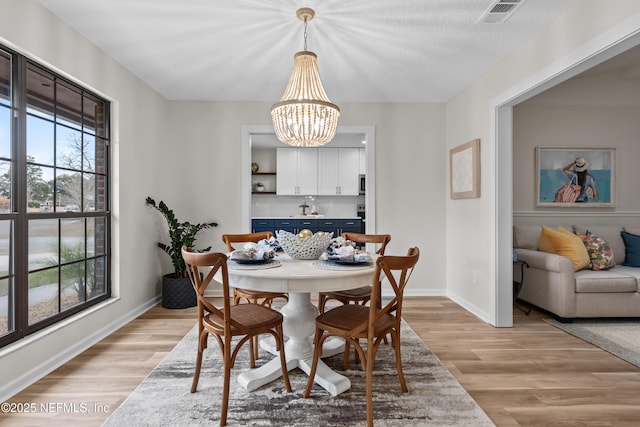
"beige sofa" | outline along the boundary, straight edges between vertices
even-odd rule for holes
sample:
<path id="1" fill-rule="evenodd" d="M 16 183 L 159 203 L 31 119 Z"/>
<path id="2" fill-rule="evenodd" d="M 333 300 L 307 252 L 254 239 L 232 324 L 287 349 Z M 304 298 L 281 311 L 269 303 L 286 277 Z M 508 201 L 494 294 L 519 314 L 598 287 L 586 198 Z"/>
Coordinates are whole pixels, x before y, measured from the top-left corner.
<path id="1" fill-rule="evenodd" d="M 625 246 L 620 233 L 623 229 L 630 233 L 640 235 L 640 228 L 632 228 L 616 226 L 564 226 L 565 228 L 582 233 L 587 229 L 608 242 L 613 252 L 616 265 L 609 269 L 598 271 L 586 269 L 575 271 L 570 259 L 559 255 L 538 251 L 538 243 L 542 228 L 538 225 L 515 225 L 514 230 L 514 246 L 518 259 L 527 263 L 530 267 L 524 269 L 524 279 L 522 288 L 519 294 L 519 299 L 552 313 L 560 320 L 577 318 L 612 317 L 640 317 L 640 268 L 624 266 Z"/>

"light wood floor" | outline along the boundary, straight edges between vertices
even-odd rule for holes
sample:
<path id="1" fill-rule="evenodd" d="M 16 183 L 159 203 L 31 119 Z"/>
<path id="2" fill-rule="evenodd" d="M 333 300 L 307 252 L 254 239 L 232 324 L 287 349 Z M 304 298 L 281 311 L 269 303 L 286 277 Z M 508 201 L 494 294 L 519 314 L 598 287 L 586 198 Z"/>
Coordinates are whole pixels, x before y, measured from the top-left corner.
<path id="1" fill-rule="evenodd" d="M 498 426 L 640 426 L 640 369 L 543 322 L 543 315 L 533 311 L 529 317 L 515 309 L 514 328 L 495 328 L 481 321 L 445 297 L 406 298 L 404 318 Z M 37 414 L 0 414 L 0 424 L 11 426 L 99 426 L 115 410 L 195 323 L 195 309 L 167 310 L 157 306 L 14 397 L 9 402 L 37 404 Z M 41 404 L 50 411 L 44 413 Z"/>

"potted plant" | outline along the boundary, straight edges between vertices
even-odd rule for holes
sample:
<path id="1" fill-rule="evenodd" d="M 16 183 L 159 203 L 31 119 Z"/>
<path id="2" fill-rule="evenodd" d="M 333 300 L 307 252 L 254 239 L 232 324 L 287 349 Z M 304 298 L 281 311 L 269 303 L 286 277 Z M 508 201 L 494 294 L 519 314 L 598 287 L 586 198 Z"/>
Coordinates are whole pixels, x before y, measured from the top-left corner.
<path id="1" fill-rule="evenodd" d="M 216 222 L 209 222 L 194 224 L 187 221 L 181 222 L 177 219 L 173 211 L 162 200 L 158 204 L 150 197 L 146 197 L 146 204 L 156 209 L 163 215 L 167 222 L 169 234 L 169 243 L 158 242 L 157 246 L 169 255 L 175 272 L 163 275 L 162 290 L 162 305 L 166 308 L 183 308 L 195 306 L 197 302 L 196 295 L 188 277 L 186 267 L 181 252 L 183 246 L 194 248 L 197 234 L 204 229 L 217 226 Z M 211 249 L 210 245 L 200 251 L 207 251 Z"/>
<path id="2" fill-rule="evenodd" d="M 264 184 L 261 182 L 257 182 L 256 181 L 255 186 L 256 191 L 261 192 L 263 192 L 265 188 Z"/>

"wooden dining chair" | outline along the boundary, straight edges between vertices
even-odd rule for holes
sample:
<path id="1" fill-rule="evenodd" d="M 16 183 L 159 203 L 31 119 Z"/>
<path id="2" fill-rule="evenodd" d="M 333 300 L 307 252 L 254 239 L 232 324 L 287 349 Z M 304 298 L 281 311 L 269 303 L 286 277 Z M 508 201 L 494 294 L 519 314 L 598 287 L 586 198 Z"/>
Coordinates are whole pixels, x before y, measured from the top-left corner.
<path id="1" fill-rule="evenodd" d="M 288 297 L 287 293 L 268 292 L 264 291 L 234 288 L 234 296 L 233 298 L 234 304 L 239 303 L 242 299 L 250 303 L 258 303 L 262 300 L 261 304 L 270 307 L 274 299 L 281 298 L 288 302 Z M 235 249 L 232 243 L 240 243 L 257 242 L 263 240 L 267 240 L 273 237 L 273 233 L 269 231 L 261 232 L 243 234 L 222 234 L 222 241 L 226 244 L 228 252 L 234 251 Z"/>
<path id="2" fill-rule="evenodd" d="M 274 299 L 281 298 L 288 302 L 288 294 L 284 293 L 272 292 L 237 288 L 233 288 L 233 305 L 239 304 L 243 300 L 249 303 L 260 304 L 271 308 Z M 242 243 L 257 242 L 263 240 L 267 240 L 273 237 L 273 233 L 269 231 L 243 234 L 222 234 L 222 241 L 226 244 L 228 253 L 234 251 L 235 249 L 232 243 Z M 250 346 L 250 350 L 253 354 L 251 361 L 258 359 L 259 355 L 258 341 L 256 337 L 252 342 Z M 252 367 L 255 367 L 253 363 L 252 361 Z"/>
<path id="3" fill-rule="evenodd" d="M 364 305 L 371 299 L 371 293 L 372 287 L 368 285 L 360 288 L 345 290 L 319 293 L 319 301 L 318 308 L 320 313 L 324 313 L 326 304 L 329 300 L 336 300 L 344 304 L 354 303 Z M 371 243 L 380 245 L 376 252 L 379 255 L 384 255 L 386 247 L 392 238 L 389 234 L 381 234 L 377 235 L 346 232 L 341 235 L 344 239 L 352 241 L 358 244 L 362 244 Z"/>
<path id="4" fill-rule="evenodd" d="M 419 249 L 415 247 L 409 249 L 406 256 L 380 256 L 376 261 L 376 268 L 372 282 L 371 303 L 367 306 L 356 304 L 342 305 L 327 311 L 316 318 L 316 325 L 313 360 L 308 382 L 303 397 L 308 398 L 312 388 L 319 358 L 322 354 L 322 346 L 326 339 L 332 336 L 339 337 L 353 345 L 360 357 L 362 367 L 366 374 L 367 423 L 369 427 L 373 427 L 373 371 L 377 349 L 387 334 L 391 335 L 391 345 L 395 352 L 396 366 L 402 392 L 408 391 L 402 368 L 400 339 L 403 293 L 410 276 L 419 258 Z M 386 278 L 394 292 L 394 298 L 380 309 L 378 306 L 378 298 L 381 280 Z M 360 340 L 366 340 L 366 349 L 360 344 Z"/>
<path id="5" fill-rule="evenodd" d="M 209 334 L 213 336 L 219 344 L 223 360 L 223 389 L 220 425 L 225 427 L 227 416 L 230 381 L 231 377 L 230 372 L 234 365 L 239 350 L 243 344 L 261 334 L 269 334 L 274 337 L 276 348 L 279 352 L 282 374 L 287 392 L 291 392 L 285 356 L 283 330 L 283 316 L 276 310 L 257 304 L 248 304 L 230 305 L 229 284 L 226 254 L 213 252 L 196 253 L 183 246 L 182 255 L 187 267 L 187 272 L 197 294 L 198 330 L 198 345 L 195 372 L 190 393 L 196 392 L 201 369 L 203 352 L 207 347 Z M 223 309 L 218 309 L 204 297 L 205 290 L 212 282 L 219 283 L 212 278 L 220 271 L 223 294 Z M 232 337 L 242 337 L 232 350 Z"/>

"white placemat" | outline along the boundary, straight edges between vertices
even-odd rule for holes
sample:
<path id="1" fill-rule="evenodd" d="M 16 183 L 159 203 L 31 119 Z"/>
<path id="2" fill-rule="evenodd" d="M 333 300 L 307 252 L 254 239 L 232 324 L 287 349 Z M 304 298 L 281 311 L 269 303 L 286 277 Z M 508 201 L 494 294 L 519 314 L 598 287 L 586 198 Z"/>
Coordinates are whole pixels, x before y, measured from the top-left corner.
<path id="1" fill-rule="evenodd" d="M 229 269 L 244 270 L 251 270 L 266 269 L 279 267 L 281 266 L 281 262 L 277 260 L 271 260 L 267 262 L 260 264 L 261 263 L 255 264 L 240 264 L 233 261 L 229 259 L 228 266 Z"/>
<path id="2" fill-rule="evenodd" d="M 372 267 L 372 263 L 348 265 L 342 265 L 334 263 L 330 261 L 324 260 L 317 260 L 312 262 L 312 266 L 319 269 L 328 270 L 351 270 L 368 269 Z"/>

